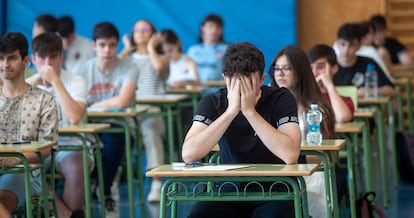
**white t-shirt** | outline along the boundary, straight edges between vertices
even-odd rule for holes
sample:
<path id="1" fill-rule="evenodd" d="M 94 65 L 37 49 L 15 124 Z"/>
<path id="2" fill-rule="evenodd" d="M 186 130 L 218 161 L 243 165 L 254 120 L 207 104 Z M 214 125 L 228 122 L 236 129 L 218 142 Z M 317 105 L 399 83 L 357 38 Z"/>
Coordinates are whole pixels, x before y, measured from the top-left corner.
<path id="1" fill-rule="evenodd" d="M 82 63 L 83 62 L 88 60 L 94 57 L 94 51 L 92 46 L 92 42 L 87 38 L 77 35 L 75 35 L 75 37 L 72 43 L 68 49 L 65 53 L 64 61 L 62 66 L 66 70 L 70 72 L 76 73 L 76 72 L 78 68 Z"/>
<path id="2" fill-rule="evenodd" d="M 169 75 L 166 84 L 169 86 L 176 82 L 181 81 L 193 81 L 197 80 L 197 77 L 195 72 L 187 68 L 187 58 L 184 54 L 179 60 L 175 61 L 171 61 L 169 65 Z"/>

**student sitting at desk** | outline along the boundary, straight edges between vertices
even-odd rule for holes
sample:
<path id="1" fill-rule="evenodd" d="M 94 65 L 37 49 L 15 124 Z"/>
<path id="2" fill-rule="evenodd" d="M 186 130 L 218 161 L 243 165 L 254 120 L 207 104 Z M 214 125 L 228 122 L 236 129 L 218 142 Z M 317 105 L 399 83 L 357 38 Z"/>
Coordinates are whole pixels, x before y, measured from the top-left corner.
<path id="1" fill-rule="evenodd" d="M 174 88 L 184 88 L 188 85 L 199 85 L 200 83 L 199 76 L 197 70 L 197 65 L 193 60 L 182 53 L 182 49 L 181 42 L 175 32 L 171 30 L 167 29 L 168 30 L 163 30 L 159 33 L 155 35 L 157 39 L 160 43 L 162 45 L 162 49 L 164 53 L 164 57 L 169 61 L 169 73 L 166 82 L 167 87 Z"/>
<path id="2" fill-rule="evenodd" d="M 27 82 L 49 92 L 54 96 L 57 103 L 59 122 L 62 124 L 78 124 L 84 116 L 86 109 L 86 105 L 87 93 L 85 80 L 80 76 L 61 69 L 61 65 L 63 60 L 63 47 L 61 38 L 57 35 L 53 33 L 42 33 L 34 38 L 32 42 L 32 47 L 33 53 L 32 60 L 38 73 L 27 79 Z M 78 151 L 61 151 L 56 154 L 55 161 L 56 169 L 64 178 L 63 197 L 55 196 L 58 209 L 59 217 L 84 217 L 83 209 L 84 203 L 84 183 L 82 159 L 82 153 Z M 81 141 L 75 138 L 67 137 L 59 137 L 59 145 L 81 145 Z"/>
<path id="3" fill-rule="evenodd" d="M 216 93 L 205 96 L 200 102 L 198 109 L 194 116 L 192 125 L 185 138 L 182 151 L 183 160 L 187 162 L 197 161 L 206 156 L 217 142 L 220 146 L 220 163 L 259 163 L 292 164 L 296 163 L 300 152 L 300 130 L 298 124 L 297 111 L 295 98 L 287 89 L 266 87 L 262 85 L 265 77 L 263 70 L 265 65 L 263 53 L 250 43 L 243 42 L 230 45 L 223 56 L 223 76 L 226 82 L 226 88 L 219 89 Z M 199 202 L 194 205 L 188 217 L 270 217 L 294 217 L 293 201 L 280 201 L 262 202 Z"/>
<path id="4" fill-rule="evenodd" d="M 359 56 L 356 53 L 360 46 L 361 36 L 359 26 L 358 24 L 344 23 L 338 30 L 336 43 L 339 53 L 337 57 L 339 68 L 333 79 L 335 85 L 354 85 L 358 87 L 358 96 L 364 96 L 365 90 L 364 86 L 365 80 L 364 76 L 367 69 L 367 65 L 370 64 L 374 65 L 378 76 L 378 94 L 383 95 L 391 96 L 395 94 L 394 86 L 376 62 L 370 58 Z"/>
<path id="5" fill-rule="evenodd" d="M 137 77 L 139 72 L 135 65 L 130 61 L 117 58 L 116 51 L 118 46 L 119 34 L 118 30 L 112 23 L 106 22 L 102 22 L 95 25 L 93 29 L 93 45 L 97 57 L 83 63 L 80 67 L 77 73 L 83 77 L 86 81 L 88 93 L 87 105 L 91 107 L 102 108 L 126 108 L 135 105 L 135 93 Z M 99 135 L 103 144 L 102 155 L 105 201 L 107 212 L 115 212 L 115 202 L 111 195 L 111 188 L 112 184 L 125 153 L 125 138 L 124 133 L 104 133 Z M 108 120 L 112 126 L 120 126 L 115 121 Z"/>
<path id="6" fill-rule="evenodd" d="M 0 142 L 27 141 L 45 141 L 43 140 L 57 141 L 58 132 L 58 123 L 56 105 L 52 95 L 38 88 L 31 86 L 24 81 L 24 71 L 29 62 L 28 51 L 28 42 L 24 35 L 20 33 L 6 33 L 0 36 L 0 77 L 3 81 L 3 86 L 0 86 Z M 10 217 L 11 213 L 24 204 L 26 200 L 32 199 L 25 199 L 24 174 L 0 174 L 0 217 Z M 31 177 L 31 189 L 33 197 L 39 195 L 41 191 L 41 179 L 39 176 Z M 0 157 L 0 162 L 6 166 L 11 166 L 19 163 L 19 158 Z M 37 155 L 33 153 L 24 154 L 30 163 L 37 163 L 38 159 Z M 44 157 L 50 155 L 50 150 L 41 152 Z"/>
<path id="7" fill-rule="evenodd" d="M 322 94 L 314 77 L 306 53 L 300 48 L 296 46 L 287 46 L 277 53 L 270 65 L 271 67 L 269 72 L 271 79 L 271 86 L 276 88 L 281 87 L 287 88 L 295 96 L 298 107 L 298 112 L 299 122 L 302 134 L 301 138 L 305 141 L 305 135 L 307 127 L 306 120 L 306 112 L 310 109 L 310 105 L 314 103 L 318 104 L 323 116 L 321 127 L 321 131 L 323 139 L 332 139 L 337 137 L 334 131 L 335 119 L 335 115 L 331 106 Z M 314 173 L 313 175 L 305 178 L 308 190 L 309 208 L 309 212 L 312 217 L 326 217 L 325 192 L 324 186 L 323 173 Z M 320 163 L 320 158 L 309 155 L 305 157 L 307 163 Z M 337 181 L 339 182 L 338 187 L 342 184 L 343 180 L 338 176 Z M 301 161 L 306 161 L 301 157 Z"/>
<path id="8" fill-rule="evenodd" d="M 311 64 L 313 75 L 314 75 L 320 90 L 327 100 L 334 107 L 332 107 L 335 117 L 336 122 L 347 122 L 352 120 L 354 111 L 355 111 L 354 104 L 351 98 L 344 96 L 340 96 L 336 89 L 332 79 L 337 72 L 338 68 L 337 58 L 333 48 L 326 45 L 320 44 L 321 45 L 316 45 L 309 50 L 307 54 L 309 61 Z"/>

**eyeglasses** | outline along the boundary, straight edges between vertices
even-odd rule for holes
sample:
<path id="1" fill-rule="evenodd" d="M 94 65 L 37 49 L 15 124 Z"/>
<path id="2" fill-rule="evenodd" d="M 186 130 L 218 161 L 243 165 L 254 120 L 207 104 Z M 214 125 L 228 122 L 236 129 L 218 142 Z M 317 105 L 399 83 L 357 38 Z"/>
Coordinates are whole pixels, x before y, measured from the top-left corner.
<path id="1" fill-rule="evenodd" d="M 139 27 L 135 27 L 133 28 L 133 32 L 147 32 L 151 31 L 151 27 L 148 25 L 144 25 L 146 26 Z"/>
<path id="2" fill-rule="evenodd" d="M 280 68 L 276 67 L 272 67 L 272 73 L 275 73 L 280 72 L 284 74 L 286 73 L 290 73 L 292 69 L 290 66 L 285 66 Z"/>

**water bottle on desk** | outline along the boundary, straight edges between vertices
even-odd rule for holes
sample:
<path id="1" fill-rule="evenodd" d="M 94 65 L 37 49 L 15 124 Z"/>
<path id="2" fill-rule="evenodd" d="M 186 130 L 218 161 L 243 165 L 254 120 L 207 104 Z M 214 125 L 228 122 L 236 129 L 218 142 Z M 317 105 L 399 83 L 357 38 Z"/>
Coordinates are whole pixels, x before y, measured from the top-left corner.
<path id="1" fill-rule="evenodd" d="M 320 125 L 322 121 L 322 114 L 319 109 L 317 104 L 311 104 L 311 109 L 307 112 L 306 117 L 306 118 L 308 125 L 308 132 L 306 135 L 306 140 L 307 144 L 312 145 L 321 145 L 322 141 L 322 135 L 320 131 Z"/>
<path id="2" fill-rule="evenodd" d="M 365 98 L 377 98 L 378 96 L 378 75 L 376 71 L 375 70 L 375 66 L 372 64 L 368 64 L 367 67 L 365 75 Z"/>

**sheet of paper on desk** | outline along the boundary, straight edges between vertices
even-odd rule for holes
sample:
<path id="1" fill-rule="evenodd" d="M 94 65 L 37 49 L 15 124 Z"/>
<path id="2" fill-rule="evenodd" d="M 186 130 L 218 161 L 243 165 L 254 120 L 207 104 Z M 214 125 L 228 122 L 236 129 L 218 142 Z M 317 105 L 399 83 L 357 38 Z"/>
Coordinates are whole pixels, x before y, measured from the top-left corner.
<path id="1" fill-rule="evenodd" d="M 210 165 L 206 166 L 202 166 L 198 167 L 186 168 L 183 170 L 196 171 L 221 171 L 237 169 L 249 167 L 251 165 Z"/>
<path id="2" fill-rule="evenodd" d="M 87 110 L 87 112 L 103 112 L 107 111 L 107 109 L 103 107 L 88 107 Z"/>

